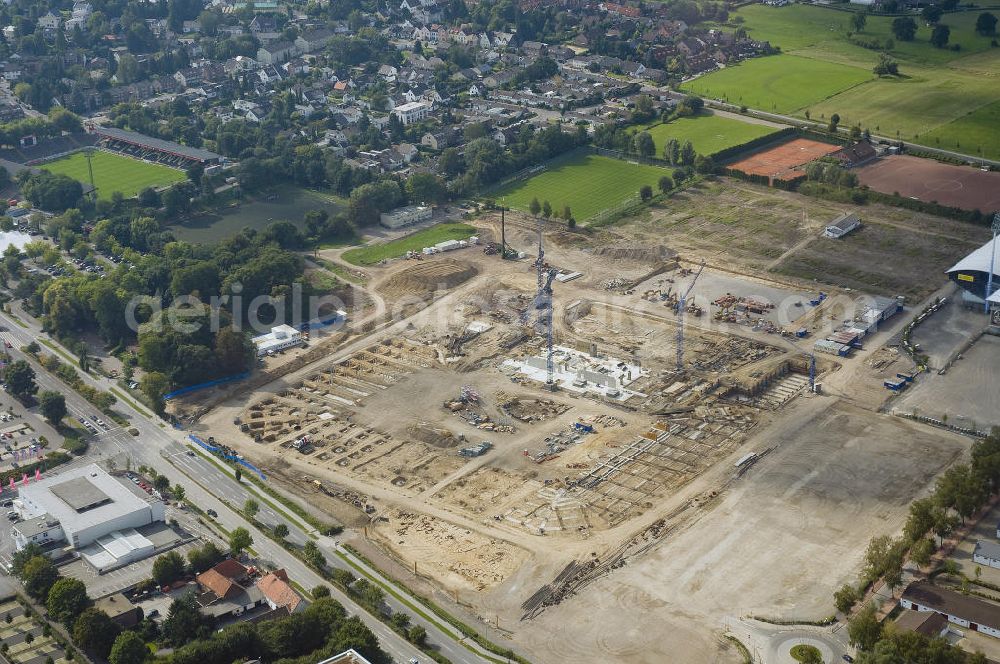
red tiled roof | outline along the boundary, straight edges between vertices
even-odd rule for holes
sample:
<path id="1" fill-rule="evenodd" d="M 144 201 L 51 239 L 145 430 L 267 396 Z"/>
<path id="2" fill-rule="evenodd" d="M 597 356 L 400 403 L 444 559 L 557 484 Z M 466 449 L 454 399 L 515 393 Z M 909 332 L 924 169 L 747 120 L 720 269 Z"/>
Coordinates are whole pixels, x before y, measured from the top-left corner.
<path id="1" fill-rule="evenodd" d="M 225 598 L 231 593 L 238 592 L 240 588 L 234 581 L 213 568 L 197 576 L 197 582 L 202 586 L 216 595 L 221 598 Z"/>
<path id="2" fill-rule="evenodd" d="M 289 612 L 293 612 L 303 600 L 289 584 L 287 574 L 282 568 L 266 575 L 257 582 L 257 586 L 268 600 L 276 606 L 287 608 Z"/>

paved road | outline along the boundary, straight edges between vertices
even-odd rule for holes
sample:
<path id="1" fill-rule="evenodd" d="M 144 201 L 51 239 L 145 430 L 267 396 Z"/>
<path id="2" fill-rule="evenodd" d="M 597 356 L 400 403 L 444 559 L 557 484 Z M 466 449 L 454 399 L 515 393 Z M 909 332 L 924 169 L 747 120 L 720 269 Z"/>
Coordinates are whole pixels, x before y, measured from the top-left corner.
<path id="1" fill-rule="evenodd" d="M 135 466 L 143 464 L 154 468 L 174 483 L 185 485 L 187 499 L 204 510 L 214 509 L 218 514 L 217 522 L 228 531 L 240 527 L 248 528 L 253 538 L 255 551 L 264 562 L 286 569 L 291 577 L 307 589 L 326 583 L 319 575 L 252 525 L 238 512 L 248 497 L 253 496 L 261 507 L 256 519 L 270 528 L 282 521 L 289 527 L 288 541 L 303 543 L 308 540 L 311 529 L 293 515 L 278 514 L 244 483 L 239 485 L 230 473 L 221 469 L 198 452 L 192 457 L 184 435 L 120 400 L 115 409 L 126 416 L 140 435 L 132 437 L 125 428 L 116 427 L 100 432 L 92 442 L 93 452 L 83 462 L 90 462 L 95 457 L 125 454 Z M 10 341 L 14 347 L 10 352 L 17 359 L 25 358 L 34 364 L 40 389 L 53 389 L 65 394 L 70 417 L 92 418 L 98 410 L 22 353 L 18 348 L 46 335 L 30 318 L 25 321 L 30 327 L 24 328 L 5 314 L 0 314 L 0 319 L 8 328 L 0 337 Z M 343 604 L 351 614 L 357 614 L 379 639 L 380 645 L 399 663 L 428 659 L 419 650 L 336 588 L 331 586 L 331 595 Z M 392 610 L 407 613 L 412 624 L 423 626 L 428 635 L 428 641 L 452 662 L 473 664 L 488 661 L 485 657 L 472 652 L 457 640 L 455 631 L 449 627 L 445 631 L 420 616 L 394 598 L 387 597 L 387 604 Z M 356 572 L 334 552 L 336 542 L 321 536 L 317 541 L 330 564 Z M 86 382 L 100 389 L 109 390 L 114 381 L 82 374 Z M 470 647 L 482 652 L 476 644 L 469 643 Z"/>
<path id="2" fill-rule="evenodd" d="M 827 627 L 801 626 L 782 626 L 741 618 L 732 618 L 726 622 L 730 633 L 744 644 L 750 651 L 754 661 L 764 662 L 768 664 L 795 664 L 796 660 L 790 656 L 790 649 L 797 644 L 811 645 L 820 650 L 824 662 L 832 664 L 843 661 L 844 655 L 853 655 L 854 651 L 849 645 L 845 627 L 840 623 Z"/>

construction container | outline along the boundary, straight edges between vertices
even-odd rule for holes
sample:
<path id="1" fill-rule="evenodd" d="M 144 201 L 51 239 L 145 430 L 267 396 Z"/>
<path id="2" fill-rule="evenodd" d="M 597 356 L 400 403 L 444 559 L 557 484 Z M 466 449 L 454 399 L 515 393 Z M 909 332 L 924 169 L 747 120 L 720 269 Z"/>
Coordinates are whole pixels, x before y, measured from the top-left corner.
<path id="1" fill-rule="evenodd" d="M 897 392 L 901 391 L 907 386 L 907 381 L 902 379 L 886 379 L 884 382 L 884 386 L 888 389 Z"/>

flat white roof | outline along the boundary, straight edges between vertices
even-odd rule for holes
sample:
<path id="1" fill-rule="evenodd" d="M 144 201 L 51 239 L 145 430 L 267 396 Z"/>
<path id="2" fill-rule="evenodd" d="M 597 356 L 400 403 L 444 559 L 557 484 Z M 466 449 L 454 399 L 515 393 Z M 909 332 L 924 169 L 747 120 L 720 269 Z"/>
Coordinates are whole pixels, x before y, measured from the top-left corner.
<path id="1" fill-rule="evenodd" d="M 149 508 L 149 501 L 142 499 L 122 483 L 95 464 L 88 465 L 67 470 L 52 477 L 45 478 L 20 489 L 19 498 L 29 519 L 47 512 L 57 519 L 65 530 L 76 532 L 101 524 L 120 516 Z M 80 486 L 85 486 L 90 497 L 96 496 L 98 491 L 109 499 L 96 506 L 92 506 L 88 499 L 85 505 L 76 500 L 77 496 L 73 489 Z M 59 493 L 68 498 L 69 502 L 60 497 Z M 73 505 L 83 505 L 80 511 Z M 81 479 L 87 482 L 73 482 Z"/>

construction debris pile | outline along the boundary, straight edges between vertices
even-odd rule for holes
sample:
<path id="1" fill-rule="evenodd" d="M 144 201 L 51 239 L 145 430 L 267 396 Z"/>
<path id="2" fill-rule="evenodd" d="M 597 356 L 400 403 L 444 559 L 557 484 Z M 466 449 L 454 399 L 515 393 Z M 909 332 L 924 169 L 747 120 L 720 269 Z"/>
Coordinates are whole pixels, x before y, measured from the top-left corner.
<path id="1" fill-rule="evenodd" d="M 516 428 L 508 422 L 500 422 L 494 421 L 484 408 L 479 392 L 472 386 L 462 386 L 458 398 L 444 402 L 443 407 L 448 411 L 459 416 L 469 424 L 480 430 L 512 434 L 516 432 Z"/>
<path id="2" fill-rule="evenodd" d="M 559 454 L 571 446 L 580 443 L 585 435 L 595 433 L 597 429 L 591 424 L 580 422 L 576 422 L 566 429 L 546 437 L 543 441 L 543 448 L 535 450 L 524 449 L 523 454 L 535 463 L 542 463 L 557 458 Z"/>

